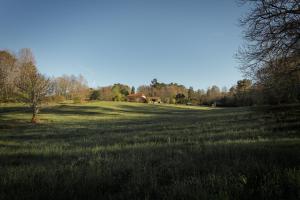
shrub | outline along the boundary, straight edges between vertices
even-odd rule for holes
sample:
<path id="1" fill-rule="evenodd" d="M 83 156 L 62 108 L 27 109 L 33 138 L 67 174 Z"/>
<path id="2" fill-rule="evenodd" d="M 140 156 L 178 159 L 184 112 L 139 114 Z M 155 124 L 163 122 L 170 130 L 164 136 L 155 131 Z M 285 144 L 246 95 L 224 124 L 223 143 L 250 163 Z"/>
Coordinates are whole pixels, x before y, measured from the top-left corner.
<path id="1" fill-rule="evenodd" d="M 89 99 L 92 100 L 100 100 L 100 91 L 98 90 L 93 90 L 90 95 Z"/>

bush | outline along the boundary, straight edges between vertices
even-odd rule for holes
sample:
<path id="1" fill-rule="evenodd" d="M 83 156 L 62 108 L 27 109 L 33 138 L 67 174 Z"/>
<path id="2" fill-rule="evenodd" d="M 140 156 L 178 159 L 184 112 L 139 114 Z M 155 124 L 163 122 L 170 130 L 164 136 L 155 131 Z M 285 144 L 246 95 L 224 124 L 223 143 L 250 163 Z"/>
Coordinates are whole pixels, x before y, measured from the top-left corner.
<path id="1" fill-rule="evenodd" d="M 92 100 L 100 100 L 100 91 L 98 90 L 93 90 L 90 95 L 89 99 Z"/>

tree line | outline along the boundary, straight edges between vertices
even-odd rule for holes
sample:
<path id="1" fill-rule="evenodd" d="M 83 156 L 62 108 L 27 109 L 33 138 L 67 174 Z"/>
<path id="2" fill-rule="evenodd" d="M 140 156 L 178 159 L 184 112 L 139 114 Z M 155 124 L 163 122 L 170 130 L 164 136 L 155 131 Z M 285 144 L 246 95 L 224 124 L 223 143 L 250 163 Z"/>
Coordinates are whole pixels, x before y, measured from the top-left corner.
<path id="1" fill-rule="evenodd" d="M 226 87 L 220 88 L 218 86 L 214 85 L 205 90 L 203 89 L 194 90 L 193 87 L 186 88 L 185 86 L 177 83 L 166 83 L 160 82 L 156 79 L 153 79 L 149 85 L 142 85 L 137 88 L 137 92 L 143 94 L 147 97 L 159 97 L 163 103 L 172 104 L 206 105 L 209 106 L 245 106 L 277 104 L 290 103 L 296 103 L 300 101 L 299 94 L 300 91 L 295 90 L 291 93 L 291 88 L 284 93 L 280 91 L 283 88 L 277 88 L 278 92 L 271 92 L 272 89 L 268 87 L 259 82 L 254 82 L 248 79 L 239 80 L 236 84 L 228 89 Z M 134 93 L 134 86 L 131 90 L 128 85 L 118 84 L 113 84 L 115 85 L 92 89 L 90 100 L 119 101 L 126 101 L 126 96 L 131 93 Z M 294 95 L 298 93 L 298 96 Z"/>
<path id="2" fill-rule="evenodd" d="M 43 75 L 39 72 L 36 66 L 34 56 L 30 49 L 21 49 L 17 55 L 6 50 L 0 51 L 0 74 L 1 78 L 0 87 L 0 102 L 26 102 L 32 104 L 34 112 L 38 112 L 38 106 L 42 101 L 47 102 L 62 102 L 67 100 L 71 100 L 77 103 L 88 100 L 119 101 L 127 101 L 126 96 L 137 92 L 142 93 L 148 97 L 160 97 L 163 103 L 176 104 L 209 105 L 215 104 L 225 106 L 234 106 L 253 105 L 253 93 L 254 87 L 250 80 L 243 80 L 238 82 L 237 85 L 228 90 L 225 88 L 220 89 L 219 87 L 214 85 L 206 90 L 195 90 L 191 87 L 187 88 L 183 85 L 176 83 L 166 83 L 160 82 L 154 78 L 149 85 L 143 85 L 138 87 L 136 91 L 134 87 L 119 83 L 110 86 L 95 88 L 97 89 L 89 88 L 86 79 L 81 75 L 77 76 L 73 75 L 63 75 L 59 77 L 54 77 L 50 78 Z"/>
<path id="3" fill-rule="evenodd" d="M 208 88 L 195 90 L 191 87 L 187 88 L 183 85 L 176 83 L 166 83 L 160 82 L 156 79 L 152 80 L 149 85 L 141 85 L 136 89 L 125 84 L 117 83 L 113 85 L 109 86 L 94 88 L 89 88 L 86 79 L 81 75 L 64 75 L 57 77 L 47 77 L 39 72 L 36 66 L 34 56 L 30 49 L 21 49 L 17 55 L 6 50 L 0 51 L 0 102 L 22 102 L 29 103 L 33 113 L 32 122 L 35 122 L 39 107 L 42 102 L 48 103 L 53 102 L 59 103 L 68 100 L 78 103 L 90 100 L 115 101 L 127 101 L 127 95 L 137 93 L 141 93 L 148 97 L 159 97 L 163 103 L 172 104 L 206 105 L 211 106 L 247 106 L 267 104 L 296 103 L 300 101 L 299 78 L 300 80 L 299 71 L 293 71 L 285 76 L 285 71 L 291 66 L 294 70 L 295 63 L 299 62 L 299 58 L 289 59 L 290 65 L 285 64 L 281 66 L 281 62 L 287 63 L 287 61 L 278 60 L 258 70 L 256 81 L 245 79 L 237 81 L 236 85 L 232 86 L 229 90 L 225 87 L 221 89 L 215 85 Z"/>

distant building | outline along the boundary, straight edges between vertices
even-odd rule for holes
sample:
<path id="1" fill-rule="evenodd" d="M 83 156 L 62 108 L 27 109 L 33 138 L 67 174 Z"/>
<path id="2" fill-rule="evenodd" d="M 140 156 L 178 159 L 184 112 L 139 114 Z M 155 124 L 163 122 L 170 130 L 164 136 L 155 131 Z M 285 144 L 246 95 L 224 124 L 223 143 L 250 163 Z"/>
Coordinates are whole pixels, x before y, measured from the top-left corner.
<path id="1" fill-rule="evenodd" d="M 153 103 L 153 104 L 157 103 L 161 103 L 161 98 L 159 97 L 149 97 L 147 98 L 149 103 Z"/>
<path id="2" fill-rule="evenodd" d="M 145 95 L 142 93 L 138 93 L 134 94 L 131 94 L 127 95 L 127 101 L 130 102 L 134 102 L 147 103 L 147 99 Z"/>

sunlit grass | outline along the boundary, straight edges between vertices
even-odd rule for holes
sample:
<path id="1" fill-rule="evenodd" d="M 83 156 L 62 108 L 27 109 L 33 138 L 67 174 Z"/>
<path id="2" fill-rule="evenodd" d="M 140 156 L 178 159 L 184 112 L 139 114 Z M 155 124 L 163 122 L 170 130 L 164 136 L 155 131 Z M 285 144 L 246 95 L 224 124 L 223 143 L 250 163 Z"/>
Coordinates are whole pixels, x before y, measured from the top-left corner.
<path id="1" fill-rule="evenodd" d="M 1 105 L 0 120 L 0 199 L 76 199 L 80 198 L 91 199 L 182 199 L 263 199 L 292 199 L 299 196 L 300 158 L 300 133 L 299 106 L 266 107 L 254 108 L 217 108 L 177 105 L 157 105 L 121 102 L 91 102 L 80 104 L 61 104 L 45 105 L 41 111 L 38 124 L 30 124 L 30 111 L 22 104 Z"/>

